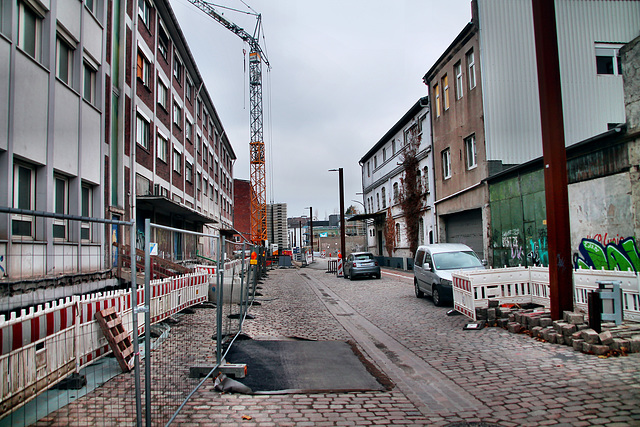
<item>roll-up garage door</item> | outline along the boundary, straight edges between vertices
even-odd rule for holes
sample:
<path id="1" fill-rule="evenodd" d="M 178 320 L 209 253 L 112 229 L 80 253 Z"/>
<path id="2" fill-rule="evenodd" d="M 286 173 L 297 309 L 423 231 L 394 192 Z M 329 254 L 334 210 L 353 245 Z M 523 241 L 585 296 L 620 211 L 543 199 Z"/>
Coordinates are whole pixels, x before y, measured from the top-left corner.
<path id="1" fill-rule="evenodd" d="M 475 209 L 452 214 L 445 216 L 446 232 L 446 241 L 449 243 L 462 243 L 467 245 L 472 248 L 481 259 L 485 259 L 483 251 L 482 222 L 482 213 L 480 209 Z"/>

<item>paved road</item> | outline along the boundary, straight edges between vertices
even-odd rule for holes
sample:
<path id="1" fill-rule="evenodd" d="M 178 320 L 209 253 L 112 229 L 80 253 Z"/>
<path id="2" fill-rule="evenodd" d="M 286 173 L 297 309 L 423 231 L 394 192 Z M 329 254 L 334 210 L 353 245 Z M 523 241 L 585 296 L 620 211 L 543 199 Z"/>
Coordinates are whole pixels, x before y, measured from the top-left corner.
<path id="1" fill-rule="evenodd" d="M 209 381 L 197 392 L 177 418 L 174 425 L 313 426 L 356 425 L 427 425 L 444 426 L 456 423 L 509 426 L 561 425 L 566 426 L 619 426 L 640 425 L 640 353 L 626 357 L 603 359 L 578 353 L 567 347 L 541 342 L 497 328 L 489 328 L 478 331 L 462 331 L 467 318 L 446 315 L 448 308 L 434 307 L 430 300 L 415 298 L 411 279 L 399 273 L 385 272 L 380 280 L 344 280 L 326 272 L 323 264 L 319 262 L 307 268 L 272 270 L 262 286 L 262 305 L 252 308 L 253 319 L 245 322 L 245 333 L 257 339 L 297 336 L 312 339 L 356 341 L 364 355 L 396 384 L 391 391 L 375 392 L 268 395 L 218 394 Z M 211 356 L 211 322 L 214 310 L 195 310 L 194 314 L 183 316 L 174 330 L 195 331 L 190 339 L 203 341 L 184 343 L 177 347 Z M 41 425 L 77 424 L 77 420 L 97 418 L 92 395 L 42 420 Z M 97 394 L 108 405 L 128 379 L 123 375 L 116 380 L 106 383 Z M 130 426 L 131 416 L 120 420 Z M 100 424 L 114 425 L 105 417 Z"/>

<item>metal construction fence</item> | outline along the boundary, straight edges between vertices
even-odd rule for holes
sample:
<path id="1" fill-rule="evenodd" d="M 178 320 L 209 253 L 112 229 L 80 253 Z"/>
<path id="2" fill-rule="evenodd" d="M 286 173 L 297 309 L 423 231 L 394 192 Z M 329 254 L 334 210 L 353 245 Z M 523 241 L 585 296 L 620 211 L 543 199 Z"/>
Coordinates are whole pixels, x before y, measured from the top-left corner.
<path id="1" fill-rule="evenodd" d="M 549 274 L 548 267 L 510 267 L 506 268 L 468 271 L 453 272 L 453 286 L 454 308 L 461 313 L 476 320 L 476 308 L 488 308 L 488 301 L 492 299 L 497 300 L 501 303 L 518 304 L 532 303 L 548 307 L 550 306 Z M 588 294 L 598 288 L 598 282 L 620 282 L 622 293 L 622 304 L 624 318 L 635 321 L 640 321 L 640 278 L 636 272 L 630 271 L 577 269 L 573 271 L 574 301 L 576 307 L 583 310 L 588 311 Z"/>
<path id="2" fill-rule="evenodd" d="M 135 250 L 136 242 L 142 243 L 131 222 L 26 211 L 0 207 L 0 223 L 17 230 L 11 221 L 29 221 L 30 235 L 15 235 L 0 242 L 0 426 L 30 425 L 38 421 L 63 419 L 70 425 L 84 422 L 94 425 L 135 424 L 167 424 L 204 380 L 190 377 L 190 368 L 196 365 L 211 368 L 207 378 L 217 374 L 224 353 L 242 330 L 242 323 L 253 299 L 259 268 L 242 259 L 225 259 L 225 238 L 150 224 L 144 236 L 144 250 Z M 216 259 L 185 259 L 183 254 L 164 253 L 164 257 L 152 255 L 149 247 L 155 237 L 153 229 L 169 233 L 176 239 L 215 240 Z M 189 350 L 190 334 L 204 332 L 212 337 L 210 351 L 199 352 L 201 361 Z M 99 320 L 109 312 L 120 326 L 116 340 L 128 340 L 129 347 L 114 350 L 113 335 Z M 180 319 L 190 315 L 199 316 L 203 323 L 197 332 L 180 327 Z M 65 232 L 53 231 L 53 225 L 65 226 Z M 254 275 L 251 286 L 248 271 Z M 127 360 L 120 364 L 118 355 Z"/>

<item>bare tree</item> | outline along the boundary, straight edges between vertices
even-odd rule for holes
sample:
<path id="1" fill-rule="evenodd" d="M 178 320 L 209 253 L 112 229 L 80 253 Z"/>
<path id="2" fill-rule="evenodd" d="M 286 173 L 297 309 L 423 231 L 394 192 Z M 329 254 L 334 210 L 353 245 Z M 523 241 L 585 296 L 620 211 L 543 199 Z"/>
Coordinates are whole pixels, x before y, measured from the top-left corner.
<path id="1" fill-rule="evenodd" d="M 392 257 L 394 252 L 396 248 L 396 234 L 395 225 L 391 211 L 390 205 L 387 209 L 385 223 L 384 231 L 385 243 L 385 248 L 387 251 L 389 257 Z"/>
<path id="2" fill-rule="evenodd" d="M 401 207 L 406 224 L 406 230 L 409 246 L 412 256 L 416 252 L 419 242 L 419 229 L 420 215 L 423 209 L 423 187 L 419 173 L 419 162 L 417 155 L 421 140 L 421 136 L 416 134 L 413 128 L 409 135 L 408 142 L 404 149 L 401 164 L 404 170 L 401 180 L 401 189 L 399 197 Z"/>

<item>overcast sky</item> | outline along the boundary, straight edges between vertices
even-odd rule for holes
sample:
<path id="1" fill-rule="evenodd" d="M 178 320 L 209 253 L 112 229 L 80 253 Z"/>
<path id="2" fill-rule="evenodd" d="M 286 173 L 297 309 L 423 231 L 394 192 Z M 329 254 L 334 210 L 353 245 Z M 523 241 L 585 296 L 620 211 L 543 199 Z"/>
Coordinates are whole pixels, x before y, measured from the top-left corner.
<path id="1" fill-rule="evenodd" d="M 312 205 L 314 217 L 323 220 L 330 214 L 339 212 L 338 173 L 327 170 L 343 167 L 345 186 L 345 208 L 353 204 L 362 212 L 363 206 L 351 200 L 362 201 L 361 169 L 358 162 L 427 90 L 422 81 L 424 75 L 471 18 L 471 0 L 328 0 L 316 1 L 294 0 L 244 0 L 252 9 L 261 14 L 265 39 L 260 41 L 272 67 L 270 72 L 263 70 L 264 132 L 267 155 L 267 202 L 288 203 L 288 217 L 306 215 Z M 248 65 L 245 72 L 243 52 L 250 49 L 241 39 L 185 0 L 170 1 L 237 157 L 234 167 L 234 178 L 249 179 L 249 108 Z M 226 18 L 253 34 L 256 17 L 219 8 Z M 215 0 L 218 5 L 248 11 L 241 0 Z"/>

